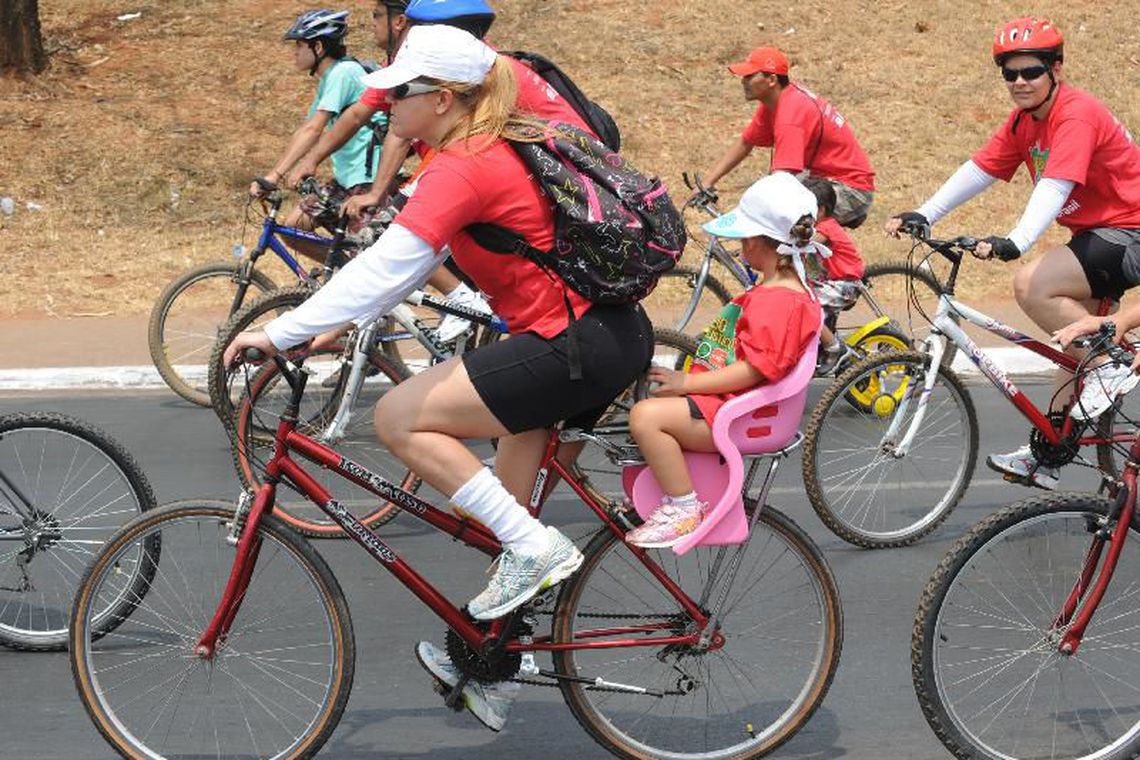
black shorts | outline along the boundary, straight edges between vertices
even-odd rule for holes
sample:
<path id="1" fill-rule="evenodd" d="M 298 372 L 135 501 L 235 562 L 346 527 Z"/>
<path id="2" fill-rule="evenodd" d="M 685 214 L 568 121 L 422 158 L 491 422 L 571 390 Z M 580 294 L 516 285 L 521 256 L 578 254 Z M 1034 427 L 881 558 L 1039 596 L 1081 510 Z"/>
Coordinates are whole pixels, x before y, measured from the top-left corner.
<path id="1" fill-rule="evenodd" d="M 566 349 L 567 332 L 548 340 L 533 333 L 518 334 L 463 355 L 464 366 L 479 396 L 496 418 L 512 433 L 549 427 L 565 419 L 567 427 L 590 429 L 612 401 L 647 369 L 653 357 L 653 327 L 640 306 L 594 306 L 577 321 L 576 330 L 583 378 L 571 381 Z"/>
<path id="2" fill-rule="evenodd" d="M 1069 241 L 1068 246 L 1073 252 L 1085 273 L 1093 298 L 1120 300 L 1124 292 L 1140 282 L 1140 230 L 1130 229 L 1096 228 L 1079 233 Z"/>

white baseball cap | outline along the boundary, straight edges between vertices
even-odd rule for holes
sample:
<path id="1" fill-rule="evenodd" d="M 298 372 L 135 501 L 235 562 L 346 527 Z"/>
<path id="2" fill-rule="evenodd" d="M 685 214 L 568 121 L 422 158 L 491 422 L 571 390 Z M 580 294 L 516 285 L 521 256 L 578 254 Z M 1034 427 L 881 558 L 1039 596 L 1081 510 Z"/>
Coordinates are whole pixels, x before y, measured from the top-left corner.
<path id="1" fill-rule="evenodd" d="M 428 77 L 443 81 L 478 85 L 483 81 L 495 62 L 496 54 L 494 50 L 468 32 L 451 26 L 439 25 L 418 25 L 412 27 L 391 65 L 360 78 L 367 87 L 387 90 L 421 77 Z"/>
<path id="2" fill-rule="evenodd" d="M 787 244 L 795 243 L 790 231 L 804 215 L 817 216 L 818 210 L 815 195 L 792 175 L 786 172 L 777 172 L 762 178 L 750 186 L 734 209 L 703 225 L 703 229 L 714 236 L 738 239 L 765 236 Z"/>

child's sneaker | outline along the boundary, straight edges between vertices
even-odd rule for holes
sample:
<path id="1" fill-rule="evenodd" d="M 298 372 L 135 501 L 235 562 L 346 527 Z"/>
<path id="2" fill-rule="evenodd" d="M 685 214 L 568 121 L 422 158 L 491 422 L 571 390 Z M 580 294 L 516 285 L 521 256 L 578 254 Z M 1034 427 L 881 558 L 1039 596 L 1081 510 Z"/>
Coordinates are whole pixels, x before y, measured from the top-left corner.
<path id="1" fill-rule="evenodd" d="M 463 307 L 487 314 L 491 314 L 491 308 L 480 294 L 461 284 L 447 299 L 448 305 Z M 456 315 L 446 314 L 439 324 L 436 333 L 439 340 L 444 343 L 450 343 L 472 327 L 471 322 Z"/>
<path id="2" fill-rule="evenodd" d="M 643 524 L 626 534 L 625 539 L 627 543 L 644 548 L 665 548 L 672 547 L 697 528 L 702 521 L 707 504 L 703 502 L 695 502 L 690 505 L 676 505 L 668 502 L 666 497 L 661 506 L 650 515 Z"/>
<path id="3" fill-rule="evenodd" d="M 1091 420 L 1100 416 L 1114 404 L 1117 397 L 1131 391 L 1140 381 L 1140 375 L 1135 374 L 1130 367 L 1113 363 L 1108 363 L 1095 368 L 1085 375 L 1082 391 L 1078 401 L 1071 409 L 1071 416 L 1077 420 Z"/>

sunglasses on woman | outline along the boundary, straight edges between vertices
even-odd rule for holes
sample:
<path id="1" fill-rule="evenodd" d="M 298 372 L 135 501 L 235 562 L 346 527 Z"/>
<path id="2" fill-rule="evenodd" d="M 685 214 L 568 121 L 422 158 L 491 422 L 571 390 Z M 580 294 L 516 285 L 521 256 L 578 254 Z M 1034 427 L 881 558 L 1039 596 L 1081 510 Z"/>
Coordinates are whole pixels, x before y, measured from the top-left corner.
<path id="1" fill-rule="evenodd" d="M 1018 69 L 1006 67 L 1002 67 L 1001 72 L 1003 79 L 1010 84 L 1016 82 L 1019 76 L 1024 81 L 1028 83 L 1036 80 L 1048 73 L 1050 67 L 1043 65 L 1035 65 Z"/>
<path id="2" fill-rule="evenodd" d="M 391 100 L 396 101 L 411 97 L 441 90 L 441 86 L 420 82 L 407 82 L 392 88 L 388 91 L 388 96 Z"/>

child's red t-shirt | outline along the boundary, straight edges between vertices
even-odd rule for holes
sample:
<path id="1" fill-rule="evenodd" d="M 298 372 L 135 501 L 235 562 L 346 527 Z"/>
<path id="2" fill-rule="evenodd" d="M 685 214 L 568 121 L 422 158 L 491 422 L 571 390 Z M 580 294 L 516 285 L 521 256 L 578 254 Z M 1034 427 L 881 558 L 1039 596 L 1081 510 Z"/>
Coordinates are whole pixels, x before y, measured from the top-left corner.
<path id="1" fill-rule="evenodd" d="M 858 249 L 844 228 L 830 216 L 816 224 L 816 230 L 827 239 L 827 245 L 833 254 L 829 257 L 821 259 L 822 264 L 831 280 L 852 280 L 861 279 L 864 273 L 864 264 Z"/>
<path id="2" fill-rule="evenodd" d="M 806 293 L 779 286 L 761 286 L 753 288 L 732 301 L 703 335 L 698 347 L 698 354 L 688 371 L 695 373 L 711 371 L 725 366 L 735 360 L 747 361 L 762 374 L 766 384 L 777 382 L 788 375 L 818 335 L 822 319 L 820 306 Z M 711 422 L 725 402 L 754 389 L 748 388 L 736 392 L 715 395 L 689 394 L 706 421 Z M 732 346 L 733 358 L 728 355 L 728 346 Z"/>

